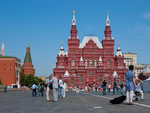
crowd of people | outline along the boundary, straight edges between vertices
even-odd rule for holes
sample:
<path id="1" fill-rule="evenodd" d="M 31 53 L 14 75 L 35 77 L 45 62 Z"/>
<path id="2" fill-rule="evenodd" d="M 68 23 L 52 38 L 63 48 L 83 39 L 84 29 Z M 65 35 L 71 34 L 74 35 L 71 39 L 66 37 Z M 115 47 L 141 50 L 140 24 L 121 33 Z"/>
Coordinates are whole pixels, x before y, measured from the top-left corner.
<path id="1" fill-rule="evenodd" d="M 38 96 L 44 96 L 45 93 L 46 95 L 46 101 L 48 102 L 52 101 L 54 102 L 58 101 L 58 98 L 64 98 L 66 97 L 67 83 L 61 79 L 63 78 L 61 77 L 60 76 L 59 81 L 56 76 L 52 75 L 50 77 L 49 75 L 49 79 L 45 82 L 47 83 L 41 83 L 37 85 L 34 83 L 31 88 L 32 90 L 32 95 L 34 98 L 37 94 L 38 92 Z"/>
<path id="2" fill-rule="evenodd" d="M 109 83 L 107 84 L 106 80 L 103 80 L 102 85 L 98 87 L 97 85 L 88 85 L 88 83 L 85 87 L 85 89 L 82 89 L 82 90 L 90 92 L 92 90 L 96 91 L 97 92 L 99 91 L 104 95 L 108 94 L 105 92 L 111 93 L 111 90 L 113 95 L 117 94 L 121 95 L 126 94 L 126 100 L 129 105 L 131 105 L 133 100 L 137 101 L 138 100 L 137 95 L 140 94 L 141 96 L 141 100 L 145 99 L 144 98 L 144 94 L 142 90 L 142 80 L 136 78 L 133 71 L 134 67 L 132 64 L 130 67 L 129 65 L 129 69 L 126 73 L 126 82 L 125 84 L 121 78 L 119 82 L 118 83 L 116 79 L 113 80 L 112 84 Z M 51 100 L 55 102 L 58 101 L 58 98 L 62 98 L 66 97 L 66 90 L 68 90 L 67 83 L 61 79 L 63 78 L 61 76 L 58 81 L 57 77 L 54 75 L 50 76 L 49 77 L 49 78 L 44 85 L 44 83 L 37 84 L 39 85 L 33 84 L 32 87 L 32 96 L 36 96 L 38 91 L 38 95 L 40 96 L 44 96 L 44 90 L 46 93 L 46 100 L 47 102 L 51 101 Z M 78 94 L 81 89 L 79 87 L 79 85 L 78 84 L 75 88 L 71 88 L 71 90 L 76 91 Z"/>

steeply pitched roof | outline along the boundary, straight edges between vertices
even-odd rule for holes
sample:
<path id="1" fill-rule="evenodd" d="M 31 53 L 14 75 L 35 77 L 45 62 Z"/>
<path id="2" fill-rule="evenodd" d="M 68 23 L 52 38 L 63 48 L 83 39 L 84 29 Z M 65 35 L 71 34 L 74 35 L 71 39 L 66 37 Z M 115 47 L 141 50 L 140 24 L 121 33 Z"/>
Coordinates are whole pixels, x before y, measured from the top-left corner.
<path id="1" fill-rule="evenodd" d="M 32 60 L 30 52 L 26 52 L 26 53 L 25 57 L 24 62 L 32 62 Z"/>
<path id="2" fill-rule="evenodd" d="M 81 42 L 79 48 L 84 48 L 86 44 L 86 42 L 87 44 L 89 40 L 93 40 L 94 44 L 95 42 L 98 48 L 102 48 L 102 45 L 99 41 L 98 37 L 96 36 L 85 36 L 82 42 L 82 44 Z"/>

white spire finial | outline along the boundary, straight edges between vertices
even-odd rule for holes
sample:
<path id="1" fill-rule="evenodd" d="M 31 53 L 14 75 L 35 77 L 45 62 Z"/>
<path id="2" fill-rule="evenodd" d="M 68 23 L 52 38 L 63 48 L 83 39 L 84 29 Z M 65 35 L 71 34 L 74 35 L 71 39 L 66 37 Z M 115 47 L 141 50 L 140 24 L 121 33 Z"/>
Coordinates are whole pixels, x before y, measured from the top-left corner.
<path id="1" fill-rule="evenodd" d="M 83 57 L 81 55 L 80 60 L 80 62 L 83 62 Z"/>
<path id="2" fill-rule="evenodd" d="M 99 60 L 99 62 L 102 62 L 102 59 L 100 55 Z"/>
<path id="3" fill-rule="evenodd" d="M 76 25 L 76 21 L 75 16 L 76 11 L 74 9 L 72 12 L 73 14 L 72 25 Z"/>
<path id="4" fill-rule="evenodd" d="M 116 54 L 118 56 L 122 56 L 122 53 L 120 47 L 120 43 L 118 41 L 118 48 Z"/>
<path id="5" fill-rule="evenodd" d="M 61 42 L 61 49 L 63 49 L 64 42 Z"/>
<path id="6" fill-rule="evenodd" d="M 118 49 L 120 49 L 120 42 L 118 42 Z"/>
<path id="7" fill-rule="evenodd" d="M 112 75 L 114 77 L 118 77 L 118 75 L 116 71 L 114 71 Z"/>
<path id="8" fill-rule="evenodd" d="M 2 43 L 1 53 L 3 57 L 4 55 L 4 43 Z"/>
<path id="9" fill-rule="evenodd" d="M 106 26 L 110 26 L 110 24 L 109 13 L 107 12 L 106 25 Z"/>

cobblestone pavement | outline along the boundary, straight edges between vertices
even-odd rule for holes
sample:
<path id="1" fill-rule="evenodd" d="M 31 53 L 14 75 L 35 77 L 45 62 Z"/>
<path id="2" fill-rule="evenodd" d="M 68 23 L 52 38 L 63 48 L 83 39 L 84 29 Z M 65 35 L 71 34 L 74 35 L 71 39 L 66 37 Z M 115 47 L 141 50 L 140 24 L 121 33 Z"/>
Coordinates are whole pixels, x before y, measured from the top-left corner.
<path id="1" fill-rule="evenodd" d="M 30 91 L 24 91 L 26 92 L 20 91 L 9 91 L 11 92 L 4 93 L 0 93 L 0 113 L 150 113 L 150 94 L 148 94 L 148 93 L 144 95 L 145 97 L 144 101 L 141 101 L 140 99 L 132 105 L 127 105 L 124 103 L 116 105 L 113 105 L 109 103 L 109 100 L 112 98 L 116 97 L 118 95 L 107 94 L 109 95 L 104 96 L 102 95 L 98 92 L 81 92 L 78 94 L 74 92 L 67 92 L 67 97 L 65 98 L 60 98 L 58 102 L 54 102 L 50 101 L 51 102 L 46 102 L 45 96 L 43 97 L 38 97 L 40 96 L 34 97 L 32 97 Z"/>

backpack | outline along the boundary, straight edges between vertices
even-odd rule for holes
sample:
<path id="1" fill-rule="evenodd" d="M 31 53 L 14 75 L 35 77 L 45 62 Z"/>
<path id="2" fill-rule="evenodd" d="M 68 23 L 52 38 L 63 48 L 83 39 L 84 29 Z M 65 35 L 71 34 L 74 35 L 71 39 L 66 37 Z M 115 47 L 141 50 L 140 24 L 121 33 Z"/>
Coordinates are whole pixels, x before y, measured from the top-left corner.
<path id="1" fill-rule="evenodd" d="M 44 90 L 44 85 L 42 83 L 41 88 L 41 90 Z"/>
<path id="2" fill-rule="evenodd" d="M 49 88 L 52 89 L 53 89 L 53 87 L 52 83 L 50 83 Z"/>

